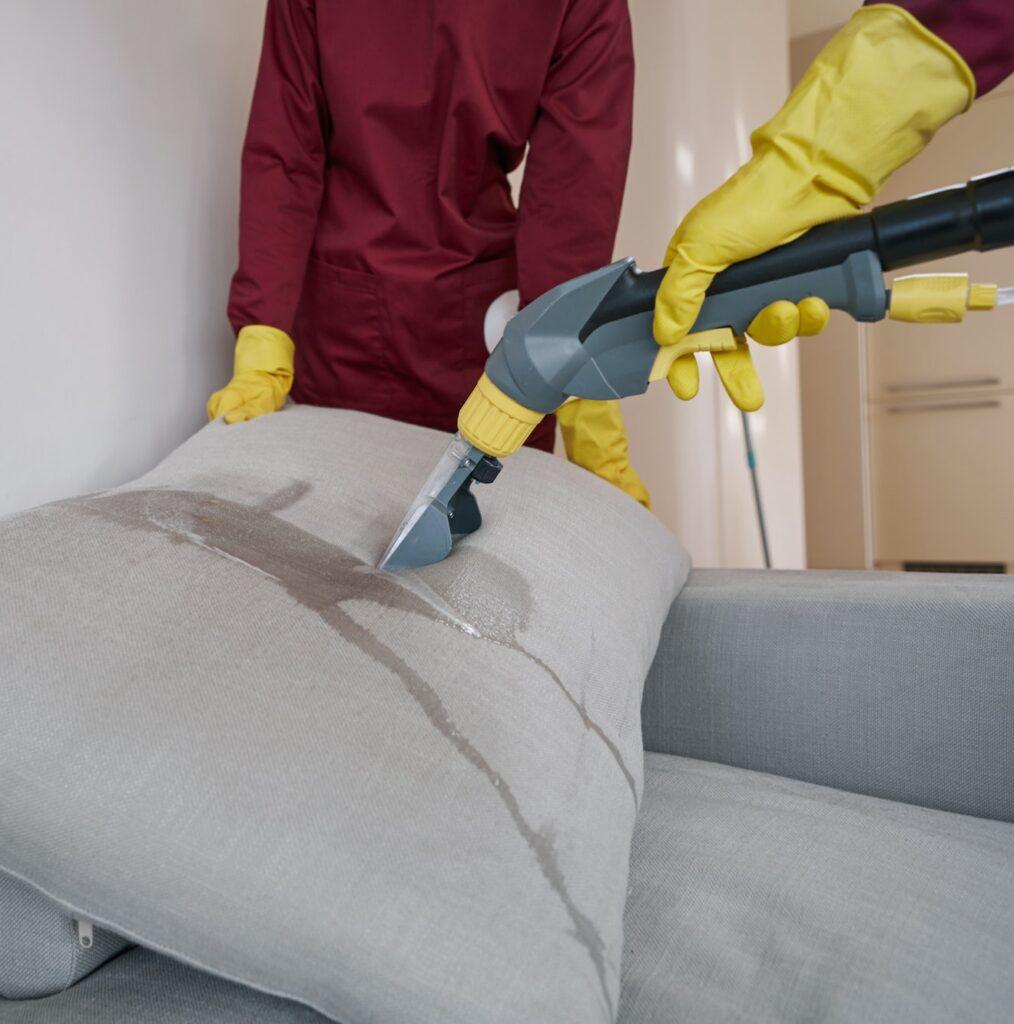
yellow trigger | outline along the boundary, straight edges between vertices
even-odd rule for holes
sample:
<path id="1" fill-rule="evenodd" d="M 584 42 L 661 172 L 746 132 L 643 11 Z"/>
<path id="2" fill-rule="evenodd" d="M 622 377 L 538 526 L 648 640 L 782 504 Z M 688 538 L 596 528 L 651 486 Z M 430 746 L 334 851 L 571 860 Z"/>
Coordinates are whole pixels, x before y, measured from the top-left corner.
<path id="1" fill-rule="evenodd" d="M 699 352 L 721 352 L 734 350 L 736 346 L 736 338 L 731 328 L 723 327 L 696 332 L 686 336 L 676 345 L 660 346 L 648 378 L 649 383 L 665 378 L 676 359 L 684 355 Z"/>

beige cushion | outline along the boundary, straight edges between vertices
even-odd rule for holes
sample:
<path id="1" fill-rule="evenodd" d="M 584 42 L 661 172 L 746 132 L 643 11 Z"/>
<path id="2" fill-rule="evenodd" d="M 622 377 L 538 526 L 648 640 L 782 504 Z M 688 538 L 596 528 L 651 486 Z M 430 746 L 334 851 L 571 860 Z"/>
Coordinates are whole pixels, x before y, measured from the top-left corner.
<path id="1" fill-rule="evenodd" d="M 629 848 L 641 782 L 640 696 L 662 621 L 687 572 L 687 556 L 656 520 L 623 493 L 552 456 L 526 450 L 511 458 L 497 483 L 480 491 L 487 524 L 439 565 L 396 579 L 369 570 L 447 441 L 444 435 L 360 414 L 293 406 L 245 425 L 210 424 L 147 477 L 118 492 L 48 506 L 1 522 L 0 671 L 0 862 L 98 923 L 222 975 L 306 1003 L 343 1024 L 611 1021 L 617 1001 Z"/>

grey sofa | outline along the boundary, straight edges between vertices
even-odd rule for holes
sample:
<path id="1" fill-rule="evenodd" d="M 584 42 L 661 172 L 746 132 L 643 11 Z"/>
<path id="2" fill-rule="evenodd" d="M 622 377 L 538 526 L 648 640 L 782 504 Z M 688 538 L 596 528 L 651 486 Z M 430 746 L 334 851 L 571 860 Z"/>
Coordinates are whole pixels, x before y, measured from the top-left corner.
<path id="1" fill-rule="evenodd" d="M 1014 582 L 1002 577 L 697 571 L 672 608 L 642 700 L 647 779 L 634 841 L 619 1019 L 627 1024 L 745 1021 L 1012 1021 L 1014 1005 Z M 325 1021 L 313 1011 L 209 976 L 143 949 L 129 949 L 60 995 L 32 1001 L 0 1002 L 2 1024 L 179 1024 Z"/>

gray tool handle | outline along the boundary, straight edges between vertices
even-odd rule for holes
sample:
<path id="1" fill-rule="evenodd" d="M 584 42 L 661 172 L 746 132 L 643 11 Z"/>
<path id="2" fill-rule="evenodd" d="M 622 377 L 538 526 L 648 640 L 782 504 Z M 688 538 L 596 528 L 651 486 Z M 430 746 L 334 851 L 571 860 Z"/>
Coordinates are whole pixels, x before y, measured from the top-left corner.
<path id="1" fill-rule="evenodd" d="M 728 327 L 741 334 L 761 309 L 778 300 L 800 301 L 811 296 L 821 297 L 832 308 L 845 311 L 857 320 L 872 321 L 882 319 L 886 314 L 887 294 L 879 261 L 874 253 L 866 251 L 852 254 L 841 264 L 754 285 L 707 297 L 692 332 Z M 557 374 L 547 404 L 556 401 L 553 410 L 569 396 L 599 399 L 608 399 L 640 394 L 646 390 L 658 350 L 653 334 L 653 312 L 645 312 L 602 324 L 575 350 L 573 359 L 567 361 L 567 377 Z M 535 392 L 530 383 L 525 388 L 529 400 Z M 536 353 L 533 348 L 532 355 L 543 356 L 546 350 Z M 612 266 L 629 268 L 629 263 Z"/>
<path id="2" fill-rule="evenodd" d="M 638 280 L 637 268 L 629 258 L 560 285 L 525 308 L 507 324 L 503 338 L 487 360 L 486 373 L 497 387 L 527 409 L 551 414 L 570 397 L 611 400 L 645 392 L 659 349 L 653 337 L 653 311 L 649 309 L 601 322 L 582 339 L 574 329 L 619 281 Z M 833 308 L 847 312 L 857 320 L 872 321 L 884 318 L 888 301 L 879 259 L 872 251 L 854 252 L 838 264 L 708 295 L 692 331 L 727 327 L 742 333 L 761 309 L 778 300 L 800 301 L 813 295 L 822 298 Z"/>
<path id="3" fill-rule="evenodd" d="M 744 332 L 758 312 L 775 301 L 786 300 L 797 303 L 808 297 L 821 297 L 831 308 L 849 313 L 855 320 L 868 322 L 883 319 L 886 313 L 887 300 L 881 267 L 877 258 L 872 252 L 867 251 L 850 255 L 841 266 L 824 268 L 707 297 L 693 328 L 693 332 L 722 327 L 730 327 L 737 333 Z"/>

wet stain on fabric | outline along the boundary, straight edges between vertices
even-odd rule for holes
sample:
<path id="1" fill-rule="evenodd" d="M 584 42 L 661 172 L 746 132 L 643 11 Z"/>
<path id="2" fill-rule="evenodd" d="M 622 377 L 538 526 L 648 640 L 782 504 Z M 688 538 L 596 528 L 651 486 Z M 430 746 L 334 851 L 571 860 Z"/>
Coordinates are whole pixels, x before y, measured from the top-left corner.
<path id="1" fill-rule="evenodd" d="M 518 571 L 492 554 L 473 548 L 458 548 L 459 558 L 428 567 L 431 588 L 443 594 L 452 606 L 459 602 L 468 606 L 482 638 L 520 653 L 548 675 L 564 698 L 577 714 L 585 729 L 597 736 L 615 761 L 626 781 L 636 807 L 638 803 L 637 784 L 618 747 L 589 713 L 584 703 L 576 697 L 550 665 L 523 646 L 519 635 L 529 627 L 533 604 L 530 584 Z"/>
<path id="2" fill-rule="evenodd" d="M 307 481 L 296 480 L 292 483 L 274 492 L 258 503 L 256 507 L 266 512 L 275 513 L 283 511 L 289 508 L 311 491 L 312 487 Z"/>
<path id="3" fill-rule="evenodd" d="M 510 785 L 455 723 L 437 691 L 397 653 L 358 622 L 341 606 L 348 601 L 367 601 L 461 628 L 461 621 L 453 609 L 455 593 L 444 599 L 436 588 L 407 589 L 397 577 L 371 569 L 350 553 L 278 517 L 277 513 L 291 506 L 309 491 L 309 484 L 298 482 L 253 505 L 232 502 L 205 492 L 159 489 L 130 491 L 78 501 L 74 507 L 127 528 L 159 533 L 175 543 L 194 545 L 273 580 L 301 605 L 315 613 L 340 636 L 397 677 L 434 728 L 440 732 L 457 752 L 487 779 L 571 921 L 573 937 L 585 948 L 595 968 L 610 1015 L 614 1012 L 603 939 L 591 919 L 578 908 L 569 890 L 551 837 L 529 824 Z M 531 615 L 531 596 L 526 582 L 512 569 L 500 562 L 489 567 L 501 595 L 481 595 L 491 606 L 470 617 L 482 623 L 471 634 L 521 653 L 550 676 L 589 729 L 601 738 L 616 759 L 632 788 L 634 783 L 617 750 L 549 666 L 520 647 L 517 635 Z"/>

